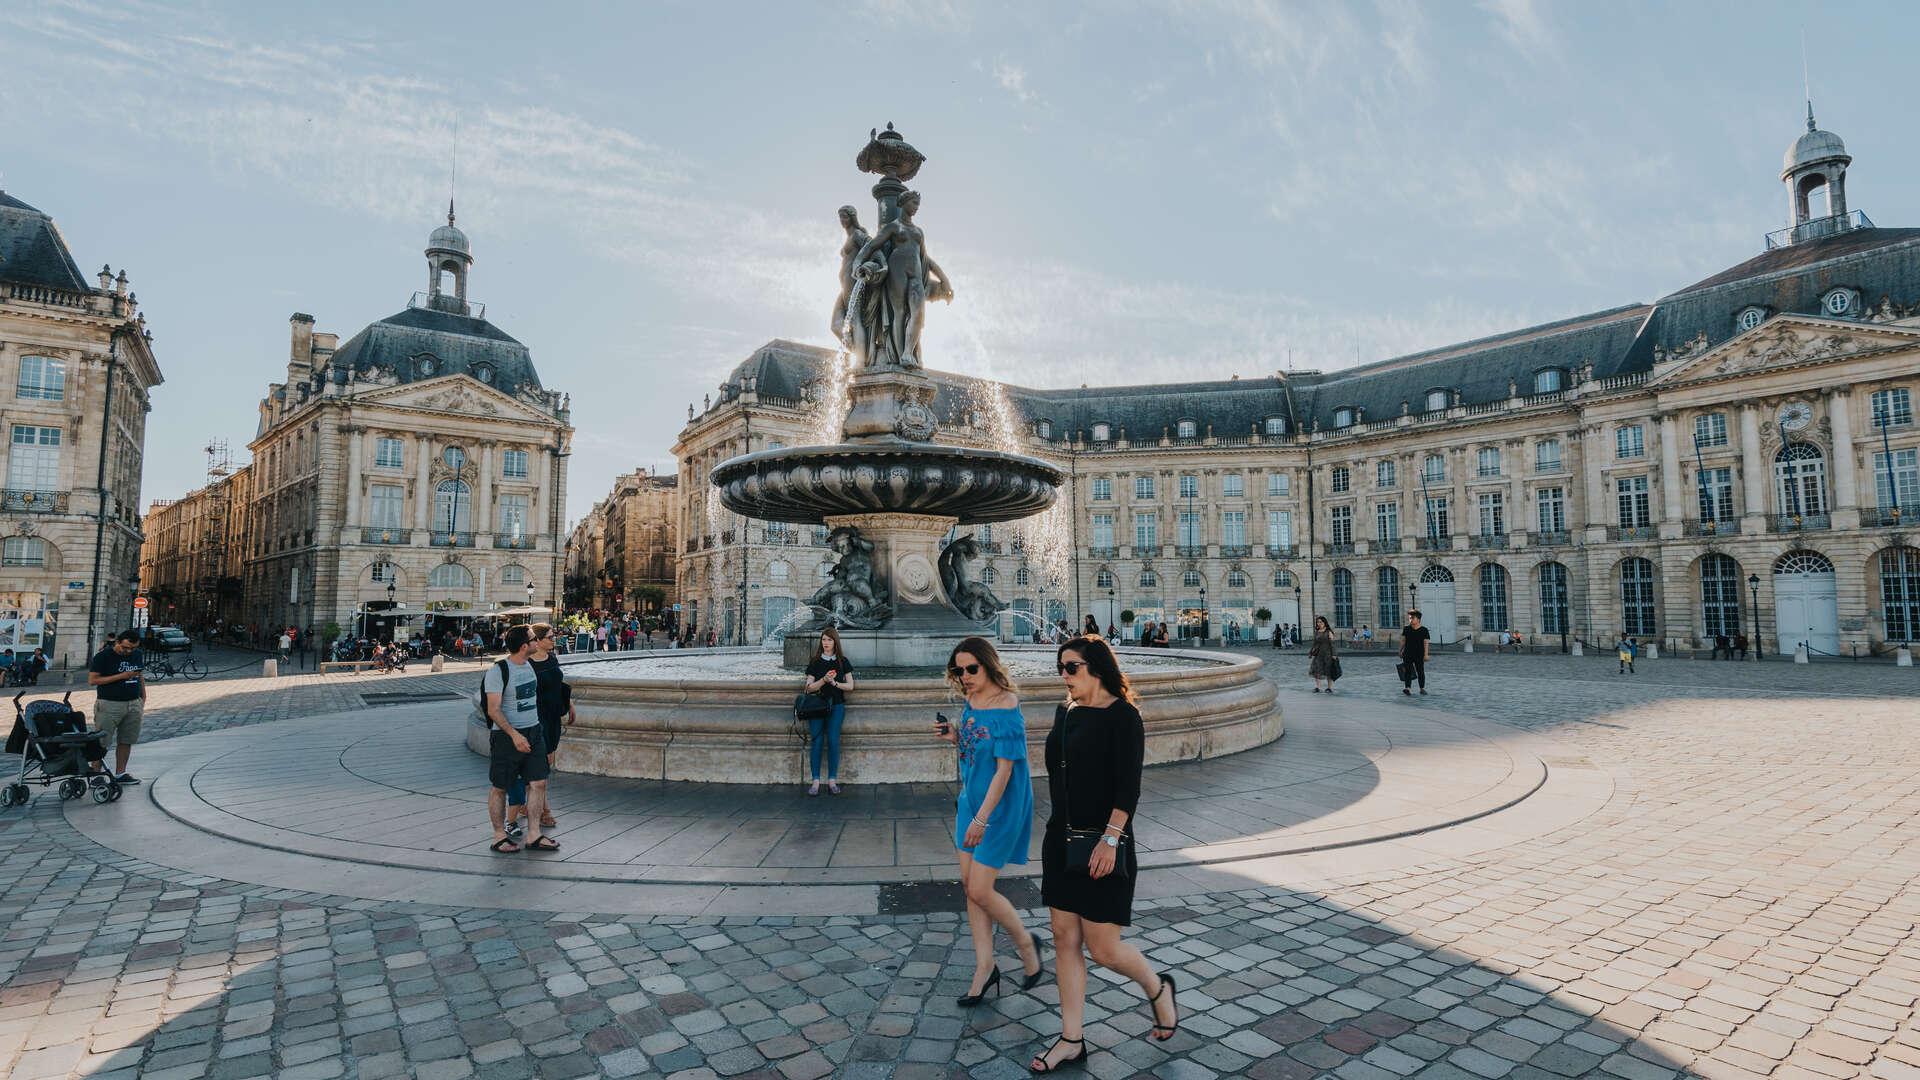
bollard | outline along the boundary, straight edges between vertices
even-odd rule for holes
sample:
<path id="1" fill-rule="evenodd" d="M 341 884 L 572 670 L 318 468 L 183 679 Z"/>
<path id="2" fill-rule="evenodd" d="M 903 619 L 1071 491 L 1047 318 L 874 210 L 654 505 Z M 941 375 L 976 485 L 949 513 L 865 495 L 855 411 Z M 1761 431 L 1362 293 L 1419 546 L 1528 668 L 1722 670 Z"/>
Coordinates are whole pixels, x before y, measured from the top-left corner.
<path id="1" fill-rule="evenodd" d="M 1910 647 L 1902 646 L 1896 650 L 1895 658 L 1897 667 L 1913 667 L 1913 661 L 1912 652 Z"/>
<path id="2" fill-rule="evenodd" d="M 445 662 L 445 658 L 443 654 L 436 653 L 432 658 L 431 665 L 431 670 L 437 673 L 444 670 Z"/>
<path id="3" fill-rule="evenodd" d="M 1650 642 L 1646 644 L 1646 659 L 1659 659 L 1659 647 L 1658 643 Z"/>
<path id="4" fill-rule="evenodd" d="M 1795 646 L 1793 657 L 1794 664 L 1808 664 L 1810 660 L 1806 643 L 1800 643 Z"/>
<path id="5" fill-rule="evenodd" d="M 278 660 L 274 658 L 263 659 L 261 677 L 273 678 L 278 676 Z"/>
<path id="6" fill-rule="evenodd" d="M 1463 653 L 1470 653 L 1474 652 L 1474 640 L 1470 634 L 1462 638 L 1462 649 Z"/>
<path id="7" fill-rule="evenodd" d="M 1571 655 L 1575 657 L 1580 657 L 1584 656 L 1583 647 L 1581 641 L 1575 640 L 1571 646 Z"/>

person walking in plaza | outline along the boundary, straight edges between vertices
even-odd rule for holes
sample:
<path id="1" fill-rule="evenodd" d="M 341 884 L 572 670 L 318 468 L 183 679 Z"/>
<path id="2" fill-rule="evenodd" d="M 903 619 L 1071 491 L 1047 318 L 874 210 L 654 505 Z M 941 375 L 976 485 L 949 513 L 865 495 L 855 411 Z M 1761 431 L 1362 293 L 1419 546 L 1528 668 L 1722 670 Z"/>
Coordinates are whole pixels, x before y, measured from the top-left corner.
<path id="1" fill-rule="evenodd" d="M 958 726 L 936 720 L 935 735 L 957 745 L 961 783 L 957 801 L 954 839 L 976 964 L 966 994 L 956 1000 L 963 1008 L 980 1004 L 989 990 L 997 990 L 1002 976 L 992 949 L 996 924 L 1013 939 L 1022 962 L 1022 990 L 1037 986 L 1043 971 L 1038 943 L 1021 922 L 1015 908 L 994 886 L 1003 867 L 1028 863 L 1034 805 L 1024 719 L 1013 684 L 993 645 L 982 637 L 969 636 L 952 649 L 947 666 L 946 681 L 966 699 Z"/>
<path id="2" fill-rule="evenodd" d="M 503 638 L 508 655 L 489 666 L 482 685 L 485 713 L 491 727 L 488 811 L 495 835 L 491 848 L 498 854 L 522 851 L 556 852 L 560 845 L 549 836 L 542 835 L 540 822 L 546 817 L 546 784 L 550 769 L 539 712 L 538 677 L 530 661 L 532 630 L 524 624 L 510 627 Z M 527 840 L 522 845 L 508 836 L 506 817 L 506 796 L 517 780 L 527 784 L 528 806 Z"/>
<path id="3" fill-rule="evenodd" d="M 549 765 L 548 797 L 547 808 L 541 819 L 542 830 L 554 828 L 558 821 L 552 812 L 552 793 L 551 776 L 564 726 L 571 727 L 576 719 L 571 697 L 571 689 L 565 680 L 560 660 L 554 651 L 556 642 L 552 625 L 542 622 L 528 624 L 531 633 L 529 659 L 538 679 L 538 706 L 542 734 Z M 518 780 L 508 792 L 508 832 L 511 837 L 521 831 L 526 815 L 526 783 Z"/>
<path id="4" fill-rule="evenodd" d="M 141 782 L 127 772 L 131 750 L 138 741 L 141 730 L 146 693 L 138 649 L 141 637 L 138 631 L 128 629 L 120 632 L 113 641 L 94 655 L 89 663 L 88 684 L 96 688 L 95 721 L 101 733 L 102 756 L 107 745 L 114 748 L 115 762 L 113 771 L 120 784 L 136 784 Z M 92 763 L 96 771 L 103 766 L 103 760 Z"/>
<path id="5" fill-rule="evenodd" d="M 820 793 L 822 757 L 826 758 L 828 790 L 834 795 L 842 793 L 837 778 L 841 752 L 841 734 L 845 713 L 845 694 L 854 687 L 853 667 L 844 654 L 836 628 L 829 626 L 821 631 L 806 671 L 805 693 L 823 696 L 832 706 L 830 714 L 809 718 L 811 783 L 807 790 L 809 797 Z"/>
<path id="6" fill-rule="evenodd" d="M 1417 609 L 1408 611 L 1408 621 L 1401 635 L 1399 674 L 1403 685 L 1403 695 L 1410 696 L 1413 682 L 1417 679 L 1422 697 L 1427 694 L 1425 667 L 1430 659 L 1431 633 L 1422 623 L 1422 613 Z"/>
<path id="7" fill-rule="evenodd" d="M 1637 651 L 1637 646 L 1633 638 L 1622 634 L 1617 644 L 1617 655 L 1619 667 L 1616 674 L 1635 674 L 1634 667 L 1634 661 Z"/>
<path id="8" fill-rule="evenodd" d="M 1042 840 L 1042 900 L 1050 911 L 1061 1012 L 1061 1035 L 1029 1064 L 1032 1072 L 1046 1073 L 1086 1059 L 1083 1022 L 1088 983 L 1086 957 L 1136 983 L 1150 1004 L 1152 1037 L 1163 1042 L 1177 1032 L 1179 1020 L 1174 977 L 1155 972 L 1139 950 L 1122 940 L 1122 930 L 1130 924 L 1137 860 L 1132 826 L 1140 793 L 1144 758 L 1144 726 L 1130 685 L 1110 648 L 1096 638 L 1065 641 L 1057 651 L 1057 667 L 1067 691 L 1067 702 L 1059 707 L 1044 750 L 1052 810 Z"/>
<path id="9" fill-rule="evenodd" d="M 1313 640 L 1309 652 L 1309 672 L 1314 681 L 1314 693 L 1322 693 L 1321 682 L 1325 683 L 1325 693 L 1334 693 L 1333 683 L 1337 678 L 1337 661 L 1334 639 L 1329 623 L 1323 616 L 1315 616 Z"/>

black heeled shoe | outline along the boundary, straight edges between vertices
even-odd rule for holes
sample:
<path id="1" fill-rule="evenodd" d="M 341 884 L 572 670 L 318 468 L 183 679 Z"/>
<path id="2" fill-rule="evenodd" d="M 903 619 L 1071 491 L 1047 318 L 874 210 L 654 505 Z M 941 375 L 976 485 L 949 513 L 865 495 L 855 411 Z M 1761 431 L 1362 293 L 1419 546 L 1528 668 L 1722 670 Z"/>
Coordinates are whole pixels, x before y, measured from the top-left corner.
<path id="1" fill-rule="evenodd" d="M 1038 1075 L 1072 1067 L 1084 1069 L 1087 1058 L 1087 1051 L 1084 1045 L 1084 1039 L 1067 1039 L 1063 1037 L 1056 1041 L 1055 1046 L 1063 1043 L 1080 1045 L 1081 1049 L 1076 1055 L 1062 1059 L 1057 1064 L 1047 1065 L 1047 1056 L 1053 1047 L 1037 1056 L 1030 1065 L 1030 1072 Z"/>
<path id="2" fill-rule="evenodd" d="M 963 1007 L 973 1007 L 979 1005 L 990 989 L 998 993 L 1001 976 L 1000 970 L 995 966 L 991 974 L 982 986 L 979 993 L 959 996 L 956 1000 L 957 1004 Z"/>
<path id="3" fill-rule="evenodd" d="M 1170 1007 L 1174 1010 L 1174 1023 L 1170 1025 L 1152 1024 L 1152 1037 L 1157 1041 L 1166 1042 L 1177 1032 L 1180 1018 L 1177 1003 L 1177 990 L 1174 979 L 1170 974 L 1162 972 L 1159 976 L 1163 986 L 1149 1000 L 1150 1019 L 1157 1022 L 1157 1011 L 1154 1007 L 1163 992 L 1168 995 Z"/>
<path id="4" fill-rule="evenodd" d="M 1023 973 L 1023 978 L 1021 986 L 1022 991 L 1030 991 L 1040 984 L 1045 975 L 1043 946 L 1036 937 L 1034 941 L 1037 967 L 1036 971 L 1030 974 Z"/>

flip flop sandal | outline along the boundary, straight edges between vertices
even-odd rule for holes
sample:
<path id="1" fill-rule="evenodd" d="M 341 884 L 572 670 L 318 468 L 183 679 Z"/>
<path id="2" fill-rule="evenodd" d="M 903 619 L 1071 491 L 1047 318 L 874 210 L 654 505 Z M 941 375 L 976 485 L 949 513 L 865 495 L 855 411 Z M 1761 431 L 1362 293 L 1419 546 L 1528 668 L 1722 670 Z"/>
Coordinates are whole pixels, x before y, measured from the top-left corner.
<path id="1" fill-rule="evenodd" d="M 552 852 L 560 850 L 560 845 L 549 836 L 543 835 L 524 845 L 523 850 L 529 852 Z"/>
<path id="2" fill-rule="evenodd" d="M 512 839 L 503 837 L 494 841 L 490 846 L 491 850 L 496 853 L 517 853 L 523 849 Z"/>

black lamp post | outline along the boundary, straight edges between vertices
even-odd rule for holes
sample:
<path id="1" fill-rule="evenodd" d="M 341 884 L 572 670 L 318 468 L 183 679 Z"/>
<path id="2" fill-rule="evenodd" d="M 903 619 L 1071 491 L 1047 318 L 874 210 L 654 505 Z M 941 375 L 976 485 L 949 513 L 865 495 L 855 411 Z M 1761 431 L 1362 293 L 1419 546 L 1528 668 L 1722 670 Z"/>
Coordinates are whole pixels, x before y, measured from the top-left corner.
<path id="1" fill-rule="evenodd" d="M 1752 600 L 1753 622 L 1754 629 L 1753 640 L 1754 656 L 1756 661 L 1762 658 L 1760 632 L 1759 611 L 1757 593 L 1759 578 L 1754 574 L 1750 574 L 1748 580 Z"/>
<path id="2" fill-rule="evenodd" d="M 528 606 L 531 607 L 534 603 L 536 588 L 531 578 L 529 578 L 526 587 Z"/>
<path id="3" fill-rule="evenodd" d="M 1302 587 L 1296 584 L 1293 591 L 1294 591 L 1296 602 L 1296 620 L 1301 618 Z M 1297 622 L 1295 626 L 1294 636 L 1297 638 L 1299 627 Z"/>
<path id="4" fill-rule="evenodd" d="M 1199 591 L 1202 602 L 1202 618 L 1200 626 L 1200 644 L 1204 646 L 1207 640 L 1209 627 L 1208 622 L 1207 589 L 1203 584 Z"/>
<path id="5" fill-rule="evenodd" d="M 1118 625 L 1119 617 L 1116 599 L 1116 588 L 1110 587 L 1107 591 L 1107 595 L 1109 602 L 1109 616 L 1112 621 L 1110 625 Z"/>

